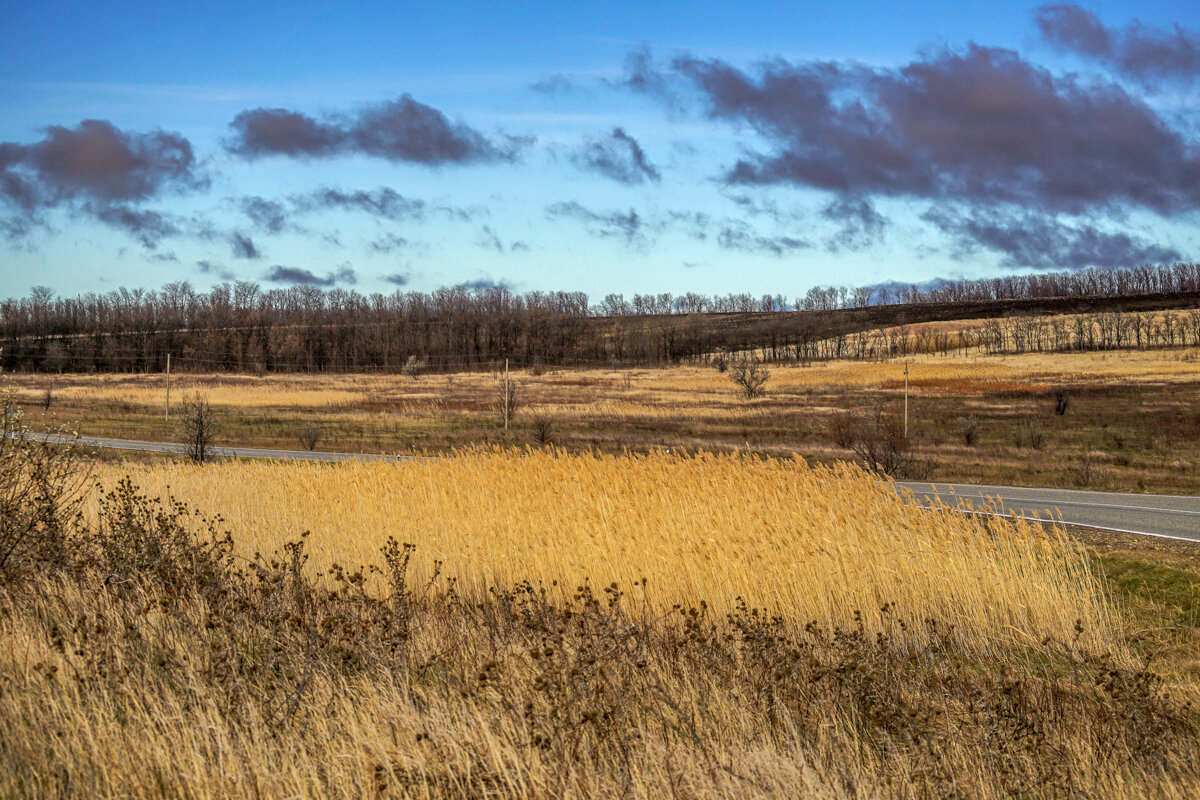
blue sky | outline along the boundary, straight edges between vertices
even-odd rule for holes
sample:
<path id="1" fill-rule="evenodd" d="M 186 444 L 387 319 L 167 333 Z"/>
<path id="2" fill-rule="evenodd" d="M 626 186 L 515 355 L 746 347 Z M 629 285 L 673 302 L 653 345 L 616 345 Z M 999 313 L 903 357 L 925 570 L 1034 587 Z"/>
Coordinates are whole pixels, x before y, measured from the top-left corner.
<path id="1" fill-rule="evenodd" d="M 583 290 L 597 300 L 608 292 L 802 293 L 814 285 L 909 281 L 1200 259 L 1200 4 L 1188 2 L 1017 5 L 998 3 L 440 3 L 0 3 L 0 9 L 0 294 L 15 297 L 42 283 L 65 295 L 187 280 L 200 287 L 241 278 L 271 287 L 305 283 L 370 292 L 503 283 L 519 290 Z"/>

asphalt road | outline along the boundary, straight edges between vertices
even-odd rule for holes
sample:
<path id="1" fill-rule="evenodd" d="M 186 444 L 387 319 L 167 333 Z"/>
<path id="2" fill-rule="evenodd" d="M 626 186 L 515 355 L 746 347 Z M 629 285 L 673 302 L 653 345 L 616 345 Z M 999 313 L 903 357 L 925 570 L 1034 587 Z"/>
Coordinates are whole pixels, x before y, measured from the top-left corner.
<path id="1" fill-rule="evenodd" d="M 901 482 L 896 486 L 912 491 L 917 501 L 929 506 L 935 499 L 950 507 L 974 513 L 987 508 L 997 513 L 1029 518 L 1056 519 L 1069 524 L 1153 536 L 1200 541 L 1200 497 L 1117 493 L 962 484 Z M 235 447 L 215 447 L 214 456 L 227 457 L 334 462 L 341 461 L 384 461 L 409 460 L 409 456 Z M 90 437 L 79 437 L 76 441 L 79 446 L 164 453 L 184 453 L 184 446 L 179 444 Z M 38 435 L 51 442 L 69 443 L 73 437 Z"/>
<path id="2" fill-rule="evenodd" d="M 986 507 L 998 513 L 1030 518 L 1057 519 L 1069 524 L 1146 535 L 1200 541 L 1200 497 L 1119 493 L 981 485 L 934 483 L 899 483 L 900 487 L 912 490 L 918 501 L 928 505 L 934 498 L 951 507 L 977 511 Z"/>
<path id="3" fill-rule="evenodd" d="M 226 457 L 283 460 L 320 461 L 324 462 L 397 460 L 396 456 L 386 456 L 382 454 L 372 454 L 238 447 L 215 446 L 210 451 L 214 457 Z M 32 434 L 33 438 L 59 444 L 70 444 L 73 440 L 79 447 L 125 450 L 160 453 L 183 454 L 187 451 L 183 444 L 92 437 L 84 436 L 75 437 L 59 435 Z M 402 456 L 398 460 L 409 460 L 410 456 Z"/>

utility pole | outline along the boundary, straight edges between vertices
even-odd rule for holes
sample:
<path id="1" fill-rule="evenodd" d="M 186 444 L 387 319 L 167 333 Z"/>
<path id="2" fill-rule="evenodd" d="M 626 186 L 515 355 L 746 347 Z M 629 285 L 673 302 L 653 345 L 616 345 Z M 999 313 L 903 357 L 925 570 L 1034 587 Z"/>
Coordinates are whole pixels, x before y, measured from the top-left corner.
<path id="1" fill-rule="evenodd" d="M 504 392 L 504 421 L 506 433 L 509 429 L 509 404 L 510 394 L 509 369 L 509 360 L 506 356 L 505 363 Z"/>
<path id="2" fill-rule="evenodd" d="M 170 366 L 171 356 L 168 352 L 166 363 L 166 394 L 164 420 L 169 420 L 170 396 Z"/>
<path id="3" fill-rule="evenodd" d="M 904 411 L 904 438 L 908 439 L 908 406 L 909 384 L 909 369 L 908 362 L 906 359 L 904 372 L 905 378 L 905 388 Z"/>

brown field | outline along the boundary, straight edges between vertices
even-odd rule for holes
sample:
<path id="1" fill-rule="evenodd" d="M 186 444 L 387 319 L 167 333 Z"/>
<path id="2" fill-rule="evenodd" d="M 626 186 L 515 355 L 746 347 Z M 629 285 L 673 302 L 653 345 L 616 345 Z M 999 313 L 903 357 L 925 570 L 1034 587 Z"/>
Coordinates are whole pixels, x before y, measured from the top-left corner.
<path id="1" fill-rule="evenodd" d="M 795 452 L 821 463 L 852 457 L 829 433 L 831 419 L 846 409 L 868 413 L 877 406 L 898 417 L 903 410 L 903 362 L 872 363 L 843 361 L 772 367 L 765 397 L 744 401 L 728 378 L 711 367 L 687 366 L 664 369 L 523 371 L 515 373 L 521 406 L 511 431 L 504 432 L 497 407 L 498 375 L 487 373 L 428 375 L 415 379 L 392 375 L 178 375 L 173 378 L 173 399 L 195 390 L 207 395 L 222 420 L 220 442 L 299 449 L 298 432 L 309 427 L 319 432 L 318 449 L 364 452 L 444 452 L 470 444 L 531 444 L 536 418 L 549 422 L 546 438 L 563 449 L 613 451 L 663 449 L 747 450 L 786 458 Z M 1195 349 L 1000 356 L 921 356 L 910 359 L 910 427 L 919 459 L 941 480 L 1162 492 L 1200 493 L 1200 363 Z M 163 419 L 164 381 L 158 375 L 12 375 L 6 379 L 17 388 L 31 425 L 65 424 L 87 434 L 158 440 L 174 439 L 174 423 Z M 959 417 L 977 417 L 978 441 L 968 447 L 957 431 Z M 1066 390 L 1071 403 L 1065 416 L 1055 415 L 1053 391 Z M 1032 448 L 1025 433 L 1031 424 L 1041 430 L 1042 446 Z M 49 410 L 41 408 L 47 387 L 53 393 Z"/>

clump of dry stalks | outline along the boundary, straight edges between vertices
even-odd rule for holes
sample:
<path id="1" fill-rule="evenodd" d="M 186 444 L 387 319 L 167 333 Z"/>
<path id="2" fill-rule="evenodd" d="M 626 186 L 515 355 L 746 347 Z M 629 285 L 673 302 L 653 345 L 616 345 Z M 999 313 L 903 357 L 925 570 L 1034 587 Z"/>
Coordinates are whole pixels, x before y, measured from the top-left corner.
<path id="1" fill-rule="evenodd" d="M 834 625 L 732 599 L 720 613 L 698 596 L 664 607 L 646 581 L 598 585 L 527 581 L 461 587 L 436 563 L 414 579 L 418 550 L 385 538 L 374 566 L 311 565 L 305 535 L 264 554 L 243 555 L 219 518 L 207 519 L 178 502 L 148 497 L 126 478 L 104 489 L 93 513 L 65 519 L 33 492 L 23 496 L 41 522 L 29 527 L 0 587 L 0 795 L 35 797 L 889 797 L 1188 797 L 1200 787 L 1196 715 L 1107 631 L 1097 638 L 1081 618 L 1067 638 L 1023 631 L 1029 642 L 981 649 L 972 639 L 991 636 L 886 603 L 846 611 Z"/>

